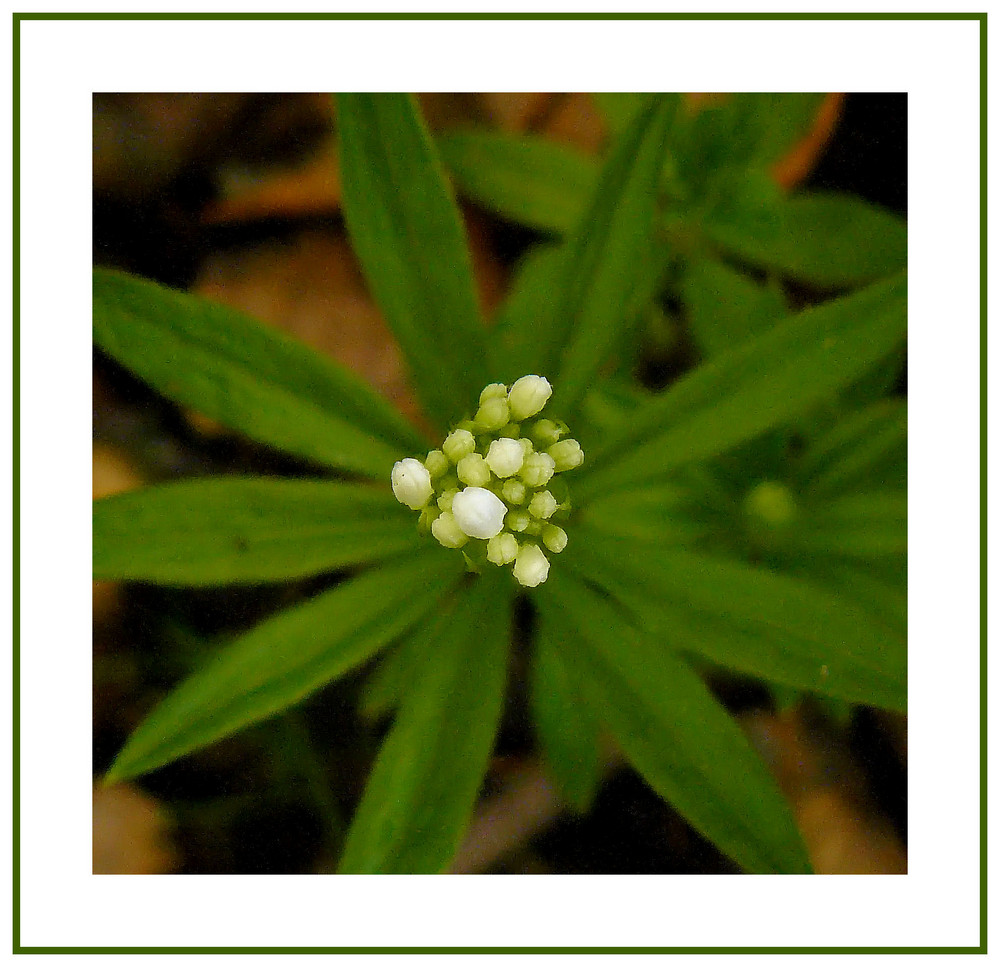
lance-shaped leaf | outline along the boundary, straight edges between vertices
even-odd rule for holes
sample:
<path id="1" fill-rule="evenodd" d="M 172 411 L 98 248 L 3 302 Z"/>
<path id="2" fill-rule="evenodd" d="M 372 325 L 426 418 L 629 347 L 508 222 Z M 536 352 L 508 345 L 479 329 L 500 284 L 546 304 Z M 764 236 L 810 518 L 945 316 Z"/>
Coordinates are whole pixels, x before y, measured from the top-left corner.
<path id="1" fill-rule="evenodd" d="M 226 646 L 158 705 L 133 733 L 108 773 L 109 782 L 145 773 L 285 709 L 369 658 L 426 614 L 458 578 L 455 556 L 433 548 L 406 559 L 368 572 L 276 616 Z"/>
<path id="2" fill-rule="evenodd" d="M 588 532 L 580 535 L 568 564 L 623 603 L 644 627 L 659 635 L 668 645 L 700 654 L 721 665 L 765 679 L 859 703 L 901 710 L 906 708 L 906 638 L 884 625 L 857 603 L 840 598 L 800 580 L 726 558 L 605 537 Z"/>
<path id="3" fill-rule="evenodd" d="M 478 393 L 489 380 L 486 364 L 486 336 L 474 289 L 471 262 L 459 214 L 431 140 L 412 96 L 394 94 L 340 94 L 337 99 L 344 212 L 351 239 L 375 298 L 402 347 L 413 377 L 413 384 L 432 417 L 445 427 L 478 399 Z"/>
<path id="4" fill-rule="evenodd" d="M 905 486 L 907 449 L 907 405 L 902 399 L 880 400 L 840 420 L 829 430 L 810 444 L 795 468 L 796 476 L 805 494 L 813 498 L 844 492 L 850 489 L 867 486 Z"/>
<path id="5" fill-rule="evenodd" d="M 531 662 L 531 702 L 533 715 L 545 763 L 566 800 L 579 812 L 586 812 L 592 802 L 600 780 L 599 726 L 584 701 L 572 674 L 572 669 L 552 643 L 546 628 L 544 617 L 535 639 Z"/>
<path id="6" fill-rule="evenodd" d="M 340 873 L 437 873 L 445 871 L 461 840 L 485 774 L 498 725 L 503 696 L 510 631 L 509 575 L 487 571 L 456 599 L 452 612 L 443 611 L 435 618 L 429 653 L 420 663 L 419 674 L 403 700 L 395 722 L 379 754 L 349 832 L 339 869 Z"/>
<path id="7" fill-rule="evenodd" d="M 710 213 L 701 226 L 707 237 L 728 252 L 749 263 L 818 286 L 831 288 L 862 285 L 905 270 L 907 259 L 907 229 L 905 221 L 887 211 L 852 196 L 832 193 L 816 193 L 776 199 L 773 203 L 722 206 Z"/>
<path id="8" fill-rule="evenodd" d="M 212 417 L 254 439 L 326 465 L 383 479 L 394 461 L 407 452 L 426 447 L 426 442 L 387 402 L 345 369 L 239 311 L 123 273 L 99 269 L 94 271 L 93 292 L 94 339 L 99 347 L 167 397 Z"/>
<path id="9" fill-rule="evenodd" d="M 555 372 L 560 413 L 571 414 L 627 323 L 635 317 L 637 295 L 641 304 L 652 296 L 658 271 L 658 254 L 653 247 L 653 224 L 658 184 L 664 158 L 666 138 L 677 104 L 672 98 L 653 98 L 620 140 L 602 173 L 587 213 L 568 240 L 565 260 L 554 296 L 555 310 L 537 334 L 538 372 Z"/>
<path id="10" fill-rule="evenodd" d="M 553 571 L 537 598 L 554 643 L 567 663 L 572 663 L 593 710 L 606 723 L 627 757 L 656 792 L 672 804 L 695 828 L 748 871 L 762 873 L 808 873 L 809 864 L 789 808 L 766 769 L 736 725 L 682 658 L 637 629 L 619 610 L 562 567 Z"/>
<path id="11" fill-rule="evenodd" d="M 438 141 L 439 150 L 460 191 L 485 207 L 511 220 L 543 231 L 562 234 L 574 228 L 584 214 L 586 203 L 593 193 L 599 170 L 598 164 L 591 158 L 565 145 L 537 136 L 473 130 L 450 133 Z"/>
<path id="12" fill-rule="evenodd" d="M 808 552 L 867 558 L 888 555 L 905 555 L 907 548 L 907 495 L 905 491 L 881 490 L 847 495 L 807 510 L 792 536 L 797 547 Z"/>
<path id="13" fill-rule="evenodd" d="M 176 585 L 219 585 L 291 579 L 415 550 L 423 543 L 414 525 L 413 514 L 402 507 L 386 489 L 327 481 L 225 477 L 172 483 L 104 498 L 94 503 L 93 518 L 94 574 L 98 579 L 137 580 Z"/>
<path id="14" fill-rule="evenodd" d="M 586 461 L 575 484 L 574 496 L 581 500 L 653 479 L 684 464 L 714 456 L 786 422 L 853 381 L 902 342 L 906 327 L 906 279 L 900 277 L 802 312 L 764 334 L 708 362 L 682 378 L 656 400 L 636 411 L 627 427 L 602 445 L 588 448 Z"/>

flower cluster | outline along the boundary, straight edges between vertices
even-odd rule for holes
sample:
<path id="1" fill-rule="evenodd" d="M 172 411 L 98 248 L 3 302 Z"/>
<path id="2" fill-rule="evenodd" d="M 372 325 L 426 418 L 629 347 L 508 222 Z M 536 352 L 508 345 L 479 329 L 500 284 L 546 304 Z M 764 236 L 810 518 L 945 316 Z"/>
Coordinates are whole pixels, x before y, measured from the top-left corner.
<path id="1" fill-rule="evenodd" d="M 487 562 L 500 566 L 513 563 L 513 576 L 522 586 L 535 587 L 546 580 L 550 564 L 545 552 L 560 553 L 567 545 L 567 534 L 556 522 L 570 511 L 569 495 L 558 474 L 582 465 L 585 456 L 577 440 L 565 438 L 567 427 L 561 422 L 538 417 L 551 395 L 551 386 L 546 378 L 530 374 L 517 380 L 509 389 L 502 383 L 489 384 L 482 392 L 474 419 L 463 421 L 446 437 L 440 449 L 430 451 L 423 462 L 411 457 L 395 463 L 390 477 L 394 494 L 401 503 L 420 512 L 419 526 L 429 531 L 445 547 L 462 549 L 472 567 Z"/>

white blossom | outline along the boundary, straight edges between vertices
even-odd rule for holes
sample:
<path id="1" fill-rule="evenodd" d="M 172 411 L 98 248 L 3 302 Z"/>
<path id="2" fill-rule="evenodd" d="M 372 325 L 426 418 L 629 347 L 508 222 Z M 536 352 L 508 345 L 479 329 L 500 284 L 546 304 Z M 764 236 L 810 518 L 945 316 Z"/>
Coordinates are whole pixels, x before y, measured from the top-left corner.
<path id="1" fill-rule="evenodd" d="M 416 458 L 406 458 L 394 464 L 391 474 L 391 483 L 393 492 L 399 502 L 404 504 L 412 510 L 420 510 L 426 505 L 432 493 L 431 476 L 427 469 Z"/>
<path id="2" fill-rule="evenodd" d="M 474 486 L 466 488 L 455 496 L 452 502 L 452 513 L 458 526 L 466 536 L 481 539 L 490 539 L 499 534 L 503 528 L 504 518 L 508 510 L 502 500 L 489 490 Z"/>

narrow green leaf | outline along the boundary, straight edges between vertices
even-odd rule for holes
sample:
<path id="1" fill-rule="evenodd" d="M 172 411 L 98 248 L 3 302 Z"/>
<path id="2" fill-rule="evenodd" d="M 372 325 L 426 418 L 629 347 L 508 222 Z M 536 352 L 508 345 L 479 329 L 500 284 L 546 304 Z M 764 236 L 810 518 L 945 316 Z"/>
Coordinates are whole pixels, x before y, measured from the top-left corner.
<path id="1" fill-rule="evenodd" d="M 797 528 L 794 538 L 797 547 L 811 553 L 819 552 L 843 556 L 868 558 L 886 555 L 905 555 L 907 548 L 907 495 L 905 491 L 885 490 L 847 495 L 810 509 Z"/>
<path id="2" fill-rule="evenodd" d="M 681 544 L 693 542 L 706 535 L 708 524 L 703 516 L 696 513 L 690 491 L 674 483 L 665 483 L 613 494 L 605 498 L 599 497 L 587 503 L 581 510 L 581 520 L 592 530 L 606 535 L 633 538 L 640 541 L 670 544 Z"/>
<path id="3" fill-rule="evenodd" d="M 682 296 L 688 311 L 687 319 L 698 346 L 706 357 L 714 356 L 738 346 L 743 342 L 766 331 L 787 314 L 784 297 L 778 287 L 764 285 L 714 259 L 704 258 L 695 260 L 689 266 L 682 283 Z"/>
<path id="4" fill-rule="evenodd" d="M 385 479 L 394 461 L 407 452 L 427 447 L 426 441 L 387 403 L 358 378 L 309 349 L 237 311 L 118 272 L 97 269 L 93 278 L 94 340 L 101 348 L 167 397 L 217 419 L 252 438 L 332 467 Z"/>
<path id="5" fill-rule="evenodd" d="M 533 716 L 545 763 L 566 800 L 576 811 L 582 813 L 588 810 L 596 793 L 600 779 L 599 727 L 585 704 L 573 679 L 571 670 L 552 643 L 544 619 L 535 637 L 531 666 L 531 700 Z"/>
<path id="6" fill-rule="evenodd" d="M 657 793 L 670 802 L 700 832 L 751 873 L 808 873 L 809 863 L 788 806 L 765 767 L 735 723 L 681 658 L 642 633 L 613 605 L 563 568 L 553 571 L 536 600 L 546 614 L 553 641 L 565 661 L 572 664 L 593 708 L 605 721 L 628 758 Z"/>
<path id="7" fill-rule="evenodd" d="M 605 119 L 612 134 L 617 136 L 623 133 L 647 104 L 649 95 L 643 93 L 599 92 L 592 95 Z M 680 95 L 668 95 L 676 97 Z"/>
<path id="8" fill-rule="evenodd" d="M 449 425 L 478 400 L 478 393 L 487 382 L 486 336 L 473 283 L 471 261 L 460 217 L 431 140 L 412 97 L 404 94 L 339 94 L 337 98 L 344 213 L 352 242 L 376 299 L 406 355 L 415 387 L 431 416 L 442 426 Z"/>
<path id="9" fill-rule="evenodd" d="M 437 141 L 445 165 L 453 175 L 460 191 L 485 207 L 510 220 L 547 232 L 563 234 L 573 229 L 582 217 L 597 180 L 599 168 L 594 160 L 570 147 L 539 136 L 509 134 L 483 130 L 451 132 Z"/>
<path id="10" fill-rule="evenodd" d="M 887 211 L 853 196 L 831 193 L 812 193 L 783 198 L 773 204 L 740 206 L 731 205 L 711 211 L 701 226 L 706 236 L 731 254 L 749 263 L 817 286 L 833 288 L 862 285 L 905 270 L 907 259 L 907 229 L 905 221 Z"/>
<path id="11" fill-rule="evenodd" d="M 468 823 L 487 768 L 500 717 L 510 636 L 510 592 L 506 574 L 486 572 L 458 597 L 451 612 L 441 611 L 434 621 L 431 652 L 420 662 L 420 673 L 403 700 L 394 725 L 381 749 L 350 830 L 338 871 L 342 873 L 440 873 L 448 867 Z"/>
<path id="12" fill-rule="evenodd" d="M 369 571 L 276 616 L 226 646 L 166 698 L 136 729 L 108 772 L 108 781 L 120 780 L 145 773 L 285 709 L 369 658 L 426 614 L 458 578 L 456 556 L 430 548 L 404 560 Z"/>
<path id="13" fill-rule="evenodd" d="M 618 143 L 602 174 L 587 214 L 569 240 L 565 265 L 555 296 L 558 307 L 545 330 L 538 331 L 539 372 L 555 372 L 560 412 L 571 414 L 627 323 L 635 317 L 637 293 L 643 303 L 653 296 L 659 257 L 653 246 L 653 223 L 659 179 L 664 159 L 666 136 L 673 117 L 676 102 L 668 98 L 654 98 Z"/>
<path id="14" fill-rule="evenodd" d="M 436 624 L 429 620 L 413 630 L 383 655 L 379 656 L 378 665 L 368 677 L 360 699 L 360 711 L 370 719 L 379 719 L 396 709 L 407 692 L 411 690 L 424 660 L 435 649 Z"/>
<path id="15" fill-rule="evenodd" d="M 421 542 L 413 514 L 401 506 L 387 489 L 325 481 L 227 477 L 178 482 L 108 497 L 93 503 L 93 550 L 95 578 L 118 580 L 137 580 L 176 585 L 216 585 L 281 580 L 310 575 L 418 549 Z"/>
<path id="16" fill-rule="evenodd" d="M 602 446 L 590 448 L 573 490 L 576 497 L 582 500 L 658 477 L 684 464 L 714 456 L 786 422 L 855 379 L 900 344 L 906 331 L 906 277 L 880 283 L 853 295 L 806 310 L 764 334 L 708 362 L 681 379 L 656 400 L 634 414 L 628 426 Z"/>
<path id="17" fill-rule="evenodd" d="M 882 400 L 846 417 L 809 445 L 796 467 L 796 476 L 804 493 L 813 498 L 840 493 L 852 488 L 868 486 L 905 486 L 907 450 L 907 406 L 905 400 Z"/>
<path id="18" fill-rule="evenodd" d="M 581 534 L 567 563 L 629 608 L 640 623 L 673 647 L 691 651 L 727 667 L 762 678 L 854 702 L 901 710 L 906 708 L 906 640 L 856 603 L 840 599 L 806 582 L 729 559 L 673 548 L 658 548 L 626 540 L 617 540 L 590 533 Z"/>

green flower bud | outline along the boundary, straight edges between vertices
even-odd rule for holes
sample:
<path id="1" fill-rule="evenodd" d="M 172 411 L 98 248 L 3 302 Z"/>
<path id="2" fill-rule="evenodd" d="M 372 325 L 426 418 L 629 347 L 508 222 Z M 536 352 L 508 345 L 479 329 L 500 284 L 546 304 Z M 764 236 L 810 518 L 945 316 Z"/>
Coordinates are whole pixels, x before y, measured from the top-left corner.
<path id="1" fill-rule="evenodd" d="M 435 449 L 429 452 L 425 461 L 424 465 L 428 471 L 432 480 L 435 480 L 447 472 L 450 468 L 449 460 L 443 451 Z"/>
<path id="2" fill-rule="evenodd" d="M 546 452 L 554 459 L 556 471 L 561 472 L 573 469 L 580 466 L 584 461 L 584 454 L 578 442 L 574 439 L 567 439 L 558 442 L 549 447 Z"/>
<path id="3" fill-rule="evenodd" d="M 487 548 L 487 560 L 498 566 L 502 566 L 514 561 L 517 555 L 519 545 L 513 534 L 505 532 L 495 536 L 488 541 Z"/>
<path id="4" fill-rule="evenodd" d="M 516 478 L 505 480 L 502 487 L 502 495 L 505 500 L 512 504 L 520 504 L 525 500 L 527 493 L 527 489 L 522 481 Z"/>
<path id="5" fill-rule="evenodd" d="M 541 538 L 546 547 L 553 553 L 561 553 L 567 545 L 568 541 L 568 537 L 565 531 L 559 526 L 548 523 L 542 528 Z"/>
<path id="6" fill-rule="evenodd" d="M 536 375 L 529 375 L 520 378 L 512 386 L 509 394 L 510 412 L 512 418 L 516 420 L 523 420 L 535 415 L 542 410 L 552 393 L 552 388 L 547 379 Z"/>
<path id="7" fill-rule="evenodd" d="M 477 443 L 472 433 L 465 429 L 457 429 L 448 435 L 442 446 L 442 450 L 451 462 L 456 465 L 466 456 L 474 452 Z"/>
<path id="8" fill-rule="evenodd" d="M 529 504 L 528 510 L 535 517 L 544 520 L 546 520 L 552 516 L 559 507 L 554 496 L 547 490 L 534 495 Z"/>
<path id="9" fill-rule="evenodd" d="M 540 547 L 534 544 L 527 544 L 520 547 L 518 551 L 513 570 L 515 579 L 524 587 L 536 587 L 547 579 L 550 564 Z"/>
<path id="10" fill-rule="evenodd" d="M 481 404 L 475 418 L 476 425 L 482 429 L 492 432 L 498 430 L 509 422 L 509 412 L 507 400 L 501 397 L 491 397 Z"/>
<path id="11" fill-rule="evenodd" d="M 439 510 L 448 512 L 452 511 L 452 502 L 459 491 L 456 487 L 455 489 L 450 489 L 444 492 L 438 497 L 436 502 Z"/>
<path id="12" fill-rule="evenodd" d="M 451 512 L 443 512 L 433 522 L 431 528 L 432 533 L 439 543 L 448 548 L 460 548 L 468 541 L 468 537 L 460 528 Z"/>
<path id="13" fill-rule="evenodd" d="M 506 525 L 512 532 L 524 532 L 531 522 L 528 512 L 522 509 L 513 509 L 508 511 L 505 520 Z"/>
<path id="14" fill-rule="evenodd" d="M 529 487 L 544 487 L 552 477 L 555 470 L 555 461 L 548 453 L 533 453 L 526 457 L 522 466 L 519 476 Z"/>
<path id="15" fill-rule="evenodd" d="M 539 447 L 544 449 L 556 443 L 566 430 L 565 426 L 550 419 L 542 419 L 535 422 L 527 433 Z"/>
<path id="16" fill-rule="evenodd" d="M 491 479 L 491 471 L 483 456 L 478 453 L 471 453 L 460 460 L 456 468 L 459 480 L 468 486 L 479 487 L 485 487 Z"/>
<path id="17" fill-rule="evenodd" d="M 487 400 L 497 398 L 506 398 L 507 394 L 507 387 L 502 383 L 492 383 L 485 387 L 480 394 L 479 402 L 481 407 Z"/>

